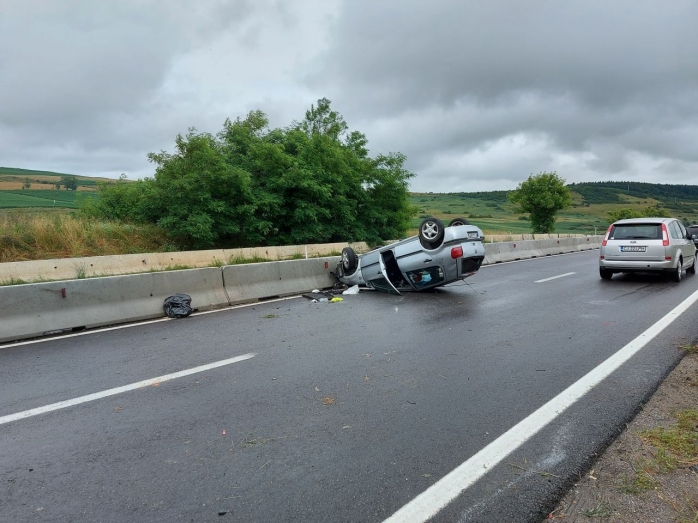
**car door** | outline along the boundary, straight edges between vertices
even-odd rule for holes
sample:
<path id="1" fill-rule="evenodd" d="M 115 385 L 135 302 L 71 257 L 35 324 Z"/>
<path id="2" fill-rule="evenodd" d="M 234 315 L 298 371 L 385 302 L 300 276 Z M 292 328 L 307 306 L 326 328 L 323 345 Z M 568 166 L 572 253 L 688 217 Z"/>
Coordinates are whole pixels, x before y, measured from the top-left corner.
<path id="1" fill-rule="evenodd" d="M 365 282 L 374 288 L 387 292 L 400 295 L 400 293 L 390 281 L 386 268 L 386 264 L 384 258 L 385 250 L 380 251 L 375 251 L 367 254 L 362 257 L 362 276 Z"/>
<path id="2" fill-rule="evenodd" d="M 673 223 L 675 223 L 680 235 L 681 241 L 681 249 L 683 257 L 684 262 L 684 266 L 690 267 L 693 263 L 693 259 L 695 256 L 695 246 L 693 242 L 689 237 L 688 233 L 686 229 L 681 222 L 677 220 Z"/>

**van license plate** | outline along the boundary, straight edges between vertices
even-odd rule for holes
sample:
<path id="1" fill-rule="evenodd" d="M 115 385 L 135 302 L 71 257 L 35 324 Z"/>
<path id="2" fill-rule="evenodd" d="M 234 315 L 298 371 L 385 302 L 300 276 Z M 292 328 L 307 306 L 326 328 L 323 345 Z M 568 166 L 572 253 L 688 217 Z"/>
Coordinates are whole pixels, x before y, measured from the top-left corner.
<path id="1" fill-rule="evenodd" d="M 646 246 L 621 246 L 620 249 L 621 252 L 646 252 Z"/>

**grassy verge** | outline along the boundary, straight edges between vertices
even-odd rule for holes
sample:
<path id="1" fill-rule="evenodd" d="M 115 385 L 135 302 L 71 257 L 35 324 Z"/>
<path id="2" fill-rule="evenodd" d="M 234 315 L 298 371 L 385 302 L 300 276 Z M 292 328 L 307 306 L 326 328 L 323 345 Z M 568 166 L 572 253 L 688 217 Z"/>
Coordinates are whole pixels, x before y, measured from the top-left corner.
<path id="1" fill-rule="evenodd" d="M 32 212 L 10 211 L 0 213 L 0 262 L 23 261 L 59 258 L 80 257 L 168 251 L 175 250 L 161 229 L 153 226 L 137 226 L 112 222 L 103 222 L 78 218 L 67 212 L 36 213 Z"/>

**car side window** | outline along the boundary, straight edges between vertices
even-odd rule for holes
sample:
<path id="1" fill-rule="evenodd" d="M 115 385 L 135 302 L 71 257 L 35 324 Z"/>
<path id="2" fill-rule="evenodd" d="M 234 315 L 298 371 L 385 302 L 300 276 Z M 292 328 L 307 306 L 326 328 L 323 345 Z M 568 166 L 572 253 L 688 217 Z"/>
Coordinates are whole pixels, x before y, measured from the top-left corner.
<path id="1" fill-rule="evenodd" d="M 676 221 L 672 221 L 669 225 L 670 233 L 672 238 L 675 239 L 679 239 L 681 238 L 680 231 L 679 229 Z"/>
<path id="2" fill-rule="evenodd" d="M 683 224 L 679 221 L 676 222 L 680 230 L 681 236 L 681 238 L 687 238 L 687 231 Z"/>

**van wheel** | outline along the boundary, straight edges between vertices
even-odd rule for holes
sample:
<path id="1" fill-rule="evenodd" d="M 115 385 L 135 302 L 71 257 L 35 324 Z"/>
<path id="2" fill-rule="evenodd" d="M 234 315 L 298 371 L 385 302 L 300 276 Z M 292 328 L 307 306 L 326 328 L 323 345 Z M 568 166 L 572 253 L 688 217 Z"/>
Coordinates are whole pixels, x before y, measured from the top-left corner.
<path id="1" fill-rule="evenodd" d="M 613 271 L 606 269 L 601 268 L 599 269 L 600 277 L 605 280 L 609 280 L 612 279 L 613 273 Z"/>
<path id="2" fill-rule="evenodd" d="M 687 273 L 692 275 L 696 274 L 696 258 L 695 256 L 692 265 L 687 269 Z"/>

